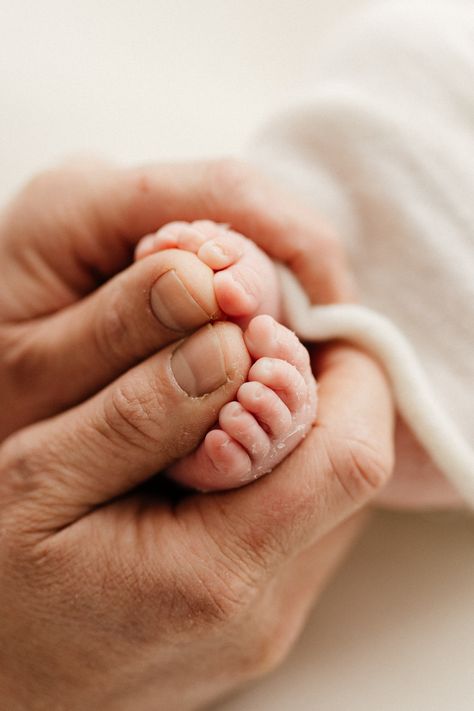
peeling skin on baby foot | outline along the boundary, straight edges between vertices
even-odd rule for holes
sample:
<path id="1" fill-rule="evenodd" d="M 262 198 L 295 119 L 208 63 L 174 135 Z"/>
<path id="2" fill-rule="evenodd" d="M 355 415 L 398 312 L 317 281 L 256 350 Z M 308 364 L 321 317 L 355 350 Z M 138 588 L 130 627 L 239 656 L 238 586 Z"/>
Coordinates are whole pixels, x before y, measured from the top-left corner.
<path id="1" fill-rule="evenodd" d="M 268 473 L 287 456 L 304 438 L 314 423 L 316 412 L 316 386 L 311 370 L 308 353 L 295 334 L 277 322 L 281 316 L 279 284 L 273 262 L 252 241 L 224 226 L 204 219 L 193 223 L 175 222 L 164 226 L 153 235 L 146 236 L 137 246 L 135 258 L 140 259 L 156 252 L 168 249 L 182 249 L 192 253 L 214 272 L 214 289 L 216 301 L 223 314 L 243 328 L 246 346 L 253 362 L 247 381 L 240 388 L 234 401 L 226 404 L 219 413 L 217 426 L 209 432 L 197 450 L 171 467 L 167 475 L 185 486 L 204 491 L 210 491 L 238 487 Z"/>
<path id="2" fill-rule="evenodd" d="M 203 442 L 194 453 L 176 463 L 169 471 L 169 475 L 176 481 L 188 487 L 208 491 L 233 488 L 244 485 L 268 473 L 296 448 L 314 425 L 316 414 L 316 384 L 312 375 L 307 351 L 294 334 L 283 326 L 274 322 L 278 330 L 278 338 L 266 345 L 265 333 L 272 320 L 270 316 L 259 316 L 252 320 L 245 335 L 250 354 L 255 361 L 249 372 L 248 379 L 238 390 L 236 400 L 224 406 L 219 413 L 218 428 L 208 433 Z M 258 353 L 265 352 L 268 344 L 268 355 L 258 358 Z M 248 345 L 258 342 L 258 352 Z"/>

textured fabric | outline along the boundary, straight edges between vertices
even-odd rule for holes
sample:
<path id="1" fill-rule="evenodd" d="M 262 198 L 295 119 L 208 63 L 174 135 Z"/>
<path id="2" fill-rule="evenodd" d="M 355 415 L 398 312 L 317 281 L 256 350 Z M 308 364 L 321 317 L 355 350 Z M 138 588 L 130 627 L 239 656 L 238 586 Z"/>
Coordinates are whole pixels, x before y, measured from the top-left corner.
<path id="1" fill-rule="evenodd" d="M 474 440 L 474 10 L 472 3 L 428 3 L 396 4 L 375 9 L 348 23 L 315 56 L 314 84 L 306 89 L 296 107 L 268 125 L 252 148 L 252 158 L 259 166 L 306 197 L 312 206 L 330 218 L 345 241 L 360 287 L 363 304 L 386 316 L 408 340 L 426 374 L 445 423 L 451 420 L 463 442 L 465 458 L 462 477 L 473 477 L 463 491 L 474 502 L 474 459 L 469 460 Z M 442 468 L 450 476 L 446 462 Z"/>

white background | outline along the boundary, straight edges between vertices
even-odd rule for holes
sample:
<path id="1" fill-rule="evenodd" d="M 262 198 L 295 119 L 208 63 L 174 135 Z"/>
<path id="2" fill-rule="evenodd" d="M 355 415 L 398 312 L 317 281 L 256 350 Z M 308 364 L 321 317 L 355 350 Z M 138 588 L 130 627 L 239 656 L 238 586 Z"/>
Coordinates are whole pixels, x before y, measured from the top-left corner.
<path id="1" fill-rule="evenodd" d="M 4 199 L 33 172 L 74 153 L 99 154 L 124 162 L 191 158 L 241 152 L 255 129 L 310 80 L 311 59 L 320 38 L 346 16 L 366 4 L 365 0 L 137 0 L 9 0 L 0 0 L 0 201 Z M 220 711 L 282 711 L 287 709 L 333 711 L 466 711 L 474 709 L 474 521 L 456 514 L 440 516 L 380 514 L 323 597 L 298 647 L 283 668 L 239 697 L 219 706 Z"/>
<path id="2" fill-rule="evenodd" d="M 312 55 L 319 34 L 337 20 L 343 11 L 364 4 L 363 0 L 334 0 L 327 2 L 308 0 L 5 0 L 0 0 L 0 198 L 34 170 L 78 151 L 98 153 L 126 161 L 208 156 L 240 152 L 257 125 L 271 114 L 273 109 L 285 105 L 297 87 L 308 82 Z"/>

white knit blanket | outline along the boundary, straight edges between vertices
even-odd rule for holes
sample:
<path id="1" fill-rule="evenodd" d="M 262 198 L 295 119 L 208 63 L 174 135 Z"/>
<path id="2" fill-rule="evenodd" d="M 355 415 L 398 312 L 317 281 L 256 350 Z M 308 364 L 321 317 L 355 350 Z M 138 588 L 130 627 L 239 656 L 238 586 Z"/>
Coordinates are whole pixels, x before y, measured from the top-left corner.
<path id="1" fill-rule="evenodd" d="M 281 271 L 291 325 L 302 338 L 320 340 L 341 336 L 371 350 L 383 363 L 392 383 L 399 410 L 429 454 L 472 506 L 474 502 L 474 179 L 474 5 L 453 0 L 443 3 L 435 2 L 385 5 L 355 18 L 329 40 L 327 47 L 315 53 L 314 85 L 302 89 L 294 110 L 288 111 L 262 131 L 251 156 L 265 170 L 302 194 L 316 209 L 331 219 L 345 241 L 361 291 L 363 306 L 311 307 L 295 279 L 287 271 Z"/>

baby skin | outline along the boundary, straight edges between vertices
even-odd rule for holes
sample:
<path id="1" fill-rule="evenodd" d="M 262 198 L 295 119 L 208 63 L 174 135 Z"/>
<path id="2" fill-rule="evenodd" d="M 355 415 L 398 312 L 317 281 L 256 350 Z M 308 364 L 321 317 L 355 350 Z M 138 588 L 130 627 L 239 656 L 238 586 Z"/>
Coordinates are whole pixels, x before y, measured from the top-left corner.
<path id="1" fill-rule="evenodd" d="M 167 471 L 171 479 L 185 486 L 204 491 L 234 488 L 249 482 L 272 470 L 302 441 L 314 423 L 316 414 L 316 386 L 311 370 L 308 352 L 293 332 L 278 322 L 282 316 L 277 276 L 273 263 L 252 241 L 222 225 L 206 220 L 190 223 L 176 222 L 166 225 L 153 235 L 148 235 L 137 245 L 136 258 L 141 259 L 162 250 L 177 249 L 191 252 L 214 272 L 214 290 L 217 303 L 222 313 L 217 317 L 231 320 L 241 327 L 252 364 L 246 382 L 240 386 L 235 400 L 226 404 L 218 414 L 218 424 L 210 431 L 195 451 L 177 462 Z"/>

